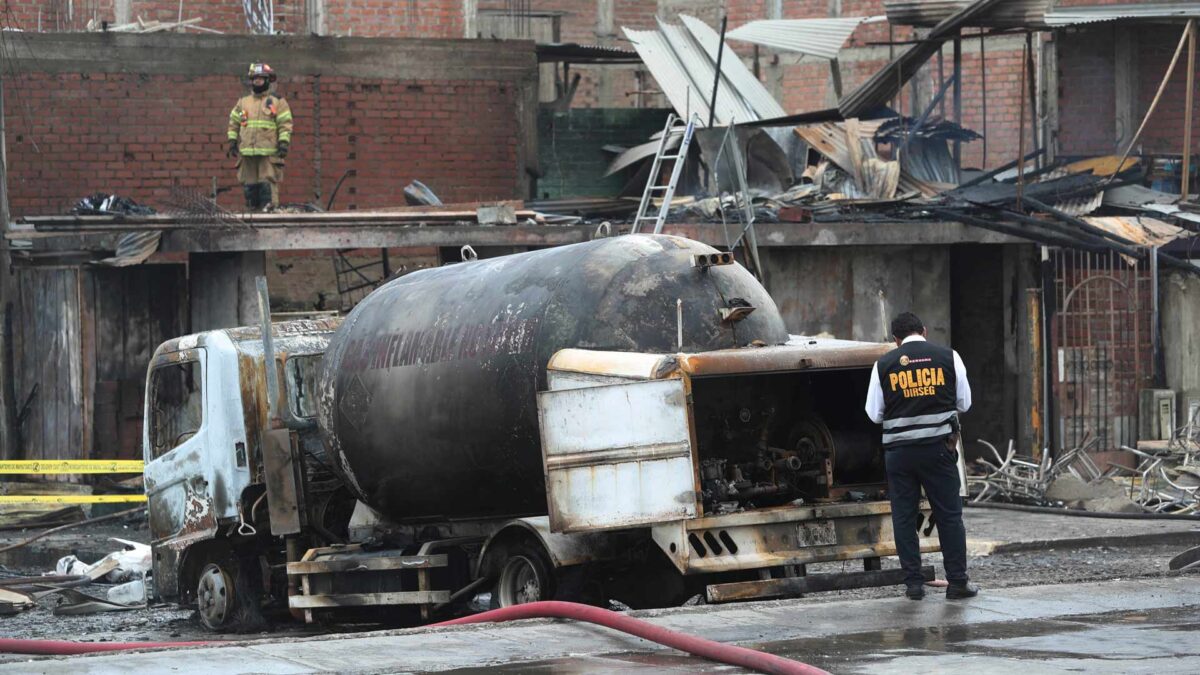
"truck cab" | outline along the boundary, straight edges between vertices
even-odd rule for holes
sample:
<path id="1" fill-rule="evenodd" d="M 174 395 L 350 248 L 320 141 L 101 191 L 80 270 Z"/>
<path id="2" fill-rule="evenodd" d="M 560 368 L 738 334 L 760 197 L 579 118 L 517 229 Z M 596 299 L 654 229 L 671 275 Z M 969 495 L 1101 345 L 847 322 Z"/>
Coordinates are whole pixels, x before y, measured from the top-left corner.
<path id="1" fill-rule="evenodd" d="M 272 443 L 278 444 L 282 422 L 271 417 L 268 399 L 262 330 L 256 327 L 212 331 L 176 338 L 161 345 L 154 354 L 147 373 L 143 438 L 146 488 L 156 593 L 162 598 L 188 602 L 252 581 L 247 570 L 255 561 L 238 559 L 236 543 L 258 535 L 254 523 L 260 509 L 265 516 L 267 473 L 282 470 L 271 458 Z M 317 366 L 339 319 L 316 319 L 271 325 L 276 367 L 283 385 L 280 397 L 290 419 L 300 422 L 295 433 L 283 428 L 283 442 L 309 453 L 322 454 L 315 423 Z M 218 625 L 233 619 L 234 608 L 217 606 L 207 618 L 202 605 L 202 619 Z M 271 509 L 287 506 L 276 502 Z"/>

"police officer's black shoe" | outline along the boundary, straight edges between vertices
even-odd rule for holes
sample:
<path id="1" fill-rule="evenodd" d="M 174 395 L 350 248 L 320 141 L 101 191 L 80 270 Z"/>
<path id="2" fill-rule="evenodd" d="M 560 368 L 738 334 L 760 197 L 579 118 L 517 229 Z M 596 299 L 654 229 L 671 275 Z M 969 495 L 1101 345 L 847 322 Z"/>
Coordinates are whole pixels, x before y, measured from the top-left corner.
<path id="1" fill-rule="evenodd" d="M 925 597 L 925 592 L 923 584 L 908 584 L 905 593 L 906 597 L 911 600 L 921 600 Z"/>
<path id="2" fill-rule="evenodd" d="M 946 599 L 962 599 L 971 598 L 977 596 L 980 589 L 976 586 L 967 582 L 961 583 L 950 583 L 946 589 Z"/>

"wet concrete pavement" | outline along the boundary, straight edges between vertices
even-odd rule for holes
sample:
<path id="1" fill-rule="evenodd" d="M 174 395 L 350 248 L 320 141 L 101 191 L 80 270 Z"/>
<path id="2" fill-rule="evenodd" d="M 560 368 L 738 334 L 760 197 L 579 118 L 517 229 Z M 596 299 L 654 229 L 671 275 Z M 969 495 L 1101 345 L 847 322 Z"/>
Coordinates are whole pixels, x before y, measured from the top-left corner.
<path id="1" fill-rule="evenodd" d="M 982 675 L 1081 673 L 1098 674 L 1183 673 L 1200 671 L 1200 606 L 1100 613 L 1044 619 L 897 629 L 767 643 L 751 646 L 841 674 L 965 672 Z M 738 673 L 747 671 L 671 654 L 625 654 L 561 659 L 484 668 L 455 669 L 447 672 L 459 675 L 482 673 L 507 673 L 569 675 L 603 672 L 608 673 Z"/>
<path id="2" fill-rule="evenodd" d="M 640 612 L 636 615 L 659 625 L 720 641 L 758 647 L 817 665 L 835 673 L 956 672 L 1103 673 L 1200 672 L 1200 587 L 1195 576 L 998 589 L 969 601 L 948 602 L 936 591 L 920 603 L 897 598 L 809 603 L 785 601 Z M 597 627 L 557 621 L 530 621 L 517 624 L 378 632 L 297 640 L 270 640 L 185 651 L 103 655 L 0 665 L 0 672 L 110 673 L 151 672 L 225 673 L 384 672 L 469 671 L 498 666 L 502 672 L 736 672 Z"/>

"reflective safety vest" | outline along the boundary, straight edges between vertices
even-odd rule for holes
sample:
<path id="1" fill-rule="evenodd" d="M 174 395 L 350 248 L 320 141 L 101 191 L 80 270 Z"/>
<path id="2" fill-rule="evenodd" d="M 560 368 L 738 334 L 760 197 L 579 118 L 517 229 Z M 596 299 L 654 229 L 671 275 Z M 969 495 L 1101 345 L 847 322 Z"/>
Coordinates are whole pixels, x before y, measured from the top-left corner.
<path id="1" fill-rule="evenodd" d="M 290 143 L 293 126 L 292 113 L 286 100 L 269 91 L 263 94 L 251 94 L 239 99 L 230 114 L 227 135 L 230 140 L 237 140 L 240 154 L 246 156 L 266 156 L 276 154 L 278 143 Z"/>
<path id="2" fill-rule="evenodd" d="M 956 375 L 952 350 L 926 341 L 915 340 L 904 344 L 879 359 L 877 369 L 884 400 L 883 447 L 934 443 L 957 431 L 956 408 Z"/>

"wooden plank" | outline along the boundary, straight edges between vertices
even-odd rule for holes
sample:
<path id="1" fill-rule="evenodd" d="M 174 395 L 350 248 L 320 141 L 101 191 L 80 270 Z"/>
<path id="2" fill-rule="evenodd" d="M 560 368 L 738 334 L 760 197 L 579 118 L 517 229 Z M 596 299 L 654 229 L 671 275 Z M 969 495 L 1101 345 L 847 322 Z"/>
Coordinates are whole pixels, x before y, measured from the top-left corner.
<path id="1" fill-rule="evenodd" d="M 367 571 L 379 571 L 446 567 L 448 563 L 448 556 L 444 554 L 423 556 L 383 556 L 368 558 L 364 557 L 318 560 L 288 563 L 287 570 L 288 575 Z"/>
<path id="2" fill-rule="evenodd" d="M 94 312 L 94 287 L 90 271 L 80 267 L 75 273 L 76 281 L 76 296 L 78 304 L 79 349 L 77 353 L 80 366 L 80 454 L 81 458 L 95 458 L 94 411 L 96 382 L 95 369 L 97 356 L 95 339 L 96 331 Z"/>
<path id="3" fill-rule="evenodd" d="M 785 578 L 708 585 L 707 596 L 709 602 L 717 603 L 741 600 L 789 597 L 809 593 L 904 584 L 905 572 L 900 569 L 883 570 L 845 573 L 823 574 Z M 925 565 L 921 570 L 923 578 L 928 581 L 934 579 L 934 567 Z"/>
<path id="4" fill-rule="evenodd" d="M 449 601 L 450 591 L 422 591 L 326 595 L 298 595 L 289 597 L 289 607 L 293 609 L 304 609 L 350 607 L 404 605 L 434 604 Z"/>

